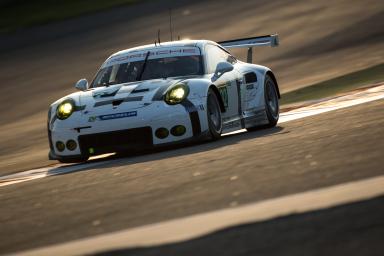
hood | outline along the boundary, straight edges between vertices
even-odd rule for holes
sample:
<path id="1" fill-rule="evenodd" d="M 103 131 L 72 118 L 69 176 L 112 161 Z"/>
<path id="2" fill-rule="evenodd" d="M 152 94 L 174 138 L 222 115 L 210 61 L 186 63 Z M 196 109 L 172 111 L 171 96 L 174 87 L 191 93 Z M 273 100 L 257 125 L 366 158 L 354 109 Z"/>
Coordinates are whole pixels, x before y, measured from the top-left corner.
<path id="1" fill-rule="evenodd" d="M 108 109 L 119 106 L 122 103 L 131 109 L 140 108 L 150 104 L 154 101 L 158 100 L 162 100 L 162 96 L 167 89 L 171 86 L 182 81 L 179 79 L 158 79 L 154 80 L 141 81 L 123 84 L 108 86 L 110 87 L 100 87 L 79 93 L 79 104 L 85 107 L 84 111 L 89 111 L 98 109 L 103 110 L 106 106 Z"/>

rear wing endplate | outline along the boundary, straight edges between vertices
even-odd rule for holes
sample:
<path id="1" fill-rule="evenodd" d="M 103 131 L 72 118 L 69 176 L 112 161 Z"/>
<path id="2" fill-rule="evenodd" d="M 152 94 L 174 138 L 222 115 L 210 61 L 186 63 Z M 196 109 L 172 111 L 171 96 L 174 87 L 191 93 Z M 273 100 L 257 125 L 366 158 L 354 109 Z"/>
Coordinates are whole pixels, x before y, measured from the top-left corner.
<path id="1" fill-rule="evenodd" d="M 277 47 L 279 44 L 279 39 L 277 34 L 272 35 L 260 36 L 256 37 L 246 38 L 231 40 L 226 41 L 218 42 L 218 44 L 225 48 L 229 49 L 232 48 L 248 48 L 247 59 L 247 63 L 252 63 L 252 48 L 255 47 L 266 46 Z"/>

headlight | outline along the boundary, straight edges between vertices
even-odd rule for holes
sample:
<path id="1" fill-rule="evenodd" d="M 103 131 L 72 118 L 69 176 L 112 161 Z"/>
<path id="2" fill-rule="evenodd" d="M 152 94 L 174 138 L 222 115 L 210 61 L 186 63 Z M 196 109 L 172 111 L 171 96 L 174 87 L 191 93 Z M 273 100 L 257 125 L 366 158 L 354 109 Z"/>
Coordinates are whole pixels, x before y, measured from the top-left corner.
<path id="1" fill-rule="evenodd" d="M 75 105 L 73 100 L 71 99 L 66 99 L 57 106 L 56 113 L 57 118 L 62 120 L 66 119 L 73 113 L 75 109 Z"/>
<path id="2" fill-rule="evenodd" d="M 166 93 L 165 98 L 165 102 L 168 104 L 173 105 L 177 104 L 181 102 L 188 96 L 189 92 L 189 87 L 184 84 L 178 84 L 174 86 Z"/>

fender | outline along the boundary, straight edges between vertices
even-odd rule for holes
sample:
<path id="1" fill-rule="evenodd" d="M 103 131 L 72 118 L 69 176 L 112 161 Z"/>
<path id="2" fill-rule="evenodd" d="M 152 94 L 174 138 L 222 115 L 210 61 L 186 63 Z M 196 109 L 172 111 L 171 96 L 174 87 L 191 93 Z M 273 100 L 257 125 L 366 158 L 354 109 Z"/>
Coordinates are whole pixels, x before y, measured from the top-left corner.
<path id="1" fill-rule="evenodd" d="M 222 113 L 224 113 L 226 111 L 223 99 L 218 89 L 215 85 L 211 84 L 213 85 L 210 85 L 208 89 L 212 89 L 216 96 L 219 102 L 220 108 Z M 208 94 L 208 91 L 207 92 Z"/>
<path id="2" fill-rule="evenodd" d="M 264 66 L 258 65 L 252 64 L 254 65 L 247 65 L 246 63 L 242 62 L 243 66 L 242 71 L 242 73 L 246 73 L 252 71 L 264 78 L 262 82 L 264 83 L 265 76 L 268 75 L 272 78 L 275 83 L 278 96 L 279 100 L 281 97 L 281 96 L 278 83 L 276 77 L 271 69 L 268 68 Z M 259 79 L 259 76 L 258 77 Z"/>
<path id="3" fill-rule="evenodd" d="M 276 89 L 278 96 L 279 99 L 281 99 L 281 96 L 277 80 L 274 74 L 271 70 L 268 70 L 266 73 L 266 75 L 269 75 L 274 82 L 275 84 Z"/>

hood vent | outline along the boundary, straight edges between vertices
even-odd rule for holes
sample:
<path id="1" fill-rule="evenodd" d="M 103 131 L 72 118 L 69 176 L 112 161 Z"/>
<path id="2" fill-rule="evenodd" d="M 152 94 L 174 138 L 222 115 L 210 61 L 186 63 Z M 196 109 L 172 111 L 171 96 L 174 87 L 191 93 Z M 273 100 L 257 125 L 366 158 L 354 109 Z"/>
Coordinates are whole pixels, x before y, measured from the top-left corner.
<path id="1" fill-rule="evenodd" d="M 120 100 L 116 100 L 112 101 L 112 105 L 115 106 L 117 106 L 121 104 L 124 100 L 125 99 L 118 99 Z"/>
<path id="2" fill-rule="evenodd" d="M 145 88 L 141 89 L 136 89 L 131 92 L 131 93 L 135 93 L 148 92 L 149 90 L 149 88 Z"/>

